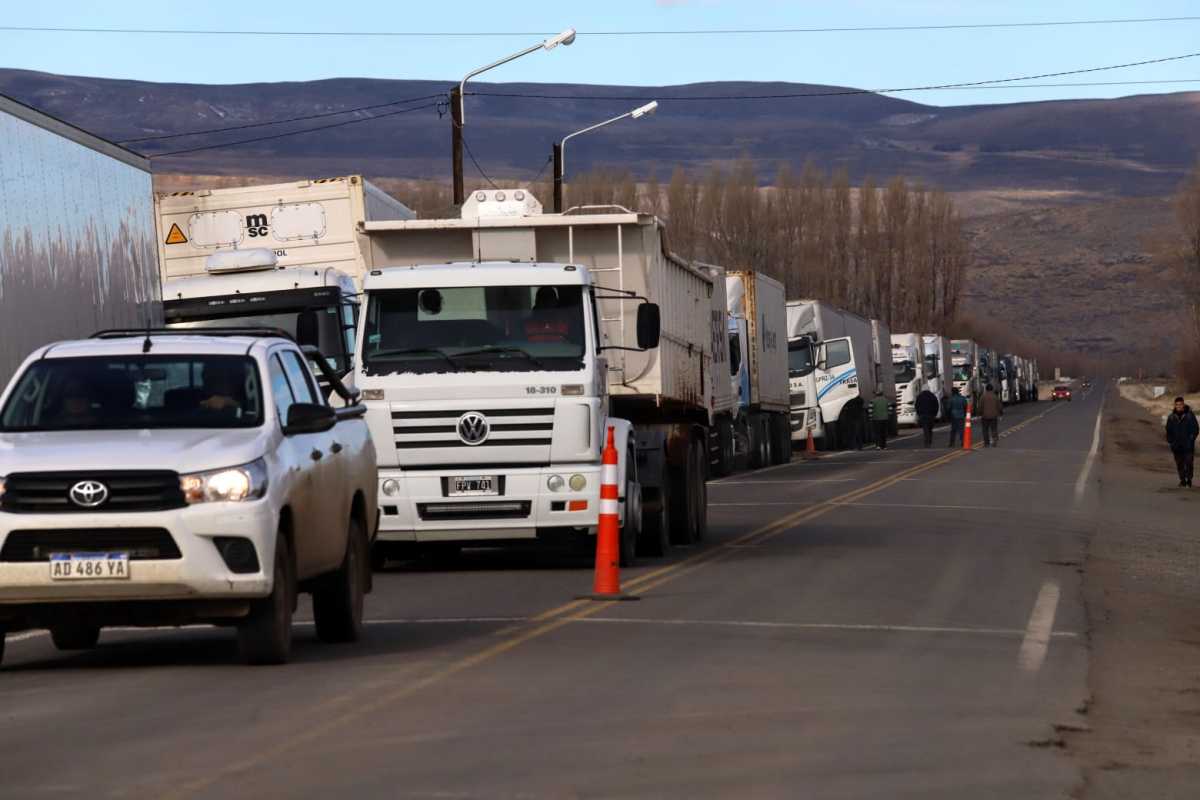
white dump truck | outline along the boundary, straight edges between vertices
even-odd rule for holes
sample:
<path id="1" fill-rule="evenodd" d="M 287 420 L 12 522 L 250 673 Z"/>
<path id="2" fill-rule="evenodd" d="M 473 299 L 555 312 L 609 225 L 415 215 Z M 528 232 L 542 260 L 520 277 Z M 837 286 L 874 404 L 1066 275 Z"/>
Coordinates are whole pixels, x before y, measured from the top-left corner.
<path id="1" fill-rule="evenodd" d="M 600 511 L 601 455 L 610 429 L 619 455 L 618 500 L 622 562 L 631 563 L 637 550 L 660 555 L 674 543 L 694 543 L 706 535 L 708 448 L 715 417 L 714 385 L 729 388 L 724 298 L 724 278 L 675 256 L 666 249 L 663 223 L 654 216 L 609 206 L 547 215 L 529 191 L 517 189 L 472 192 L 458 218 L 363 222 L 372 268 L 365 280 L 365 310 L 358 335 L 355 383 L 362 392 L 379 459 L 381 520 L 375 562 L 428 547 L 452 553 L 464 545 L 543 541 L 589 542 Z"/>
<path id="2" fill-rule="evenodd" d="M 953 387 L 959 389 L 960 394 L 971 401 L 977 406 L 984 386 L 980 384 L 979 349 L 975 342 L 965 339 L 952 339 L 951 344 L 951 354 Z"/>
<path id="3" fill-rule="evenodd" d="M 791 452 L 789 423 L 786 328 L 787 314 L 784 286 L 766 274 L 750 271 L 733 271 L 726 274 L 731 386 L 736 402 L 734 426 L 737 455 L 744 456 L 751 468 L 788 461 Z M 717 471 L 723 475 L 732 470 L 733 463 L 721 462 Z"/>
<path id="4" fill-rule="evenodd" d="M 947 410 L 952 388 L 952 365 L 949 339 L 943 336 L 935 334 L 925 334 L 923 338 L 927 371 L 927 380 L 928 388 L 939 398 L 940 408 L 939 418 L 944 418 Z"/>
<path id="5" fill-rule="evenodd" d="M 166 323 L 170 328 L 264 326 L 283 329 L 302 343 L 316 346 L 342 375 L 350 370 L 362 277 L 367 267 L 360 224 L 370 220 L 413 219 L 413 211 L 358 175 L 267 185 L 156 194 L 159 251 Z"/>
<path id="6" fill-rule="evenodd" d="M 802 442 L 811 434 L 815 443 L 826 449 L 857 446 L 867 441 L 870 428 L 867 416 L 867 404 L 875 389 L 875 348 L 871 323 L 866 319 L 818 300 L 796 300 L 788 302 L 789 383 L 791 411 L 791 434 L 794 442 Z"/>
<path id="7" fill-rule="evenodd" d="M 896 387 L 897 420 L 900 425 L 915 425 L 920 424 L 915 409 L 915 401 L 920 392 L 926 388 L 926 366 L 924 350 L 924 341 L 921 334 L 913 333 L 891 335 L 891 347 L 893 370 L 893 377 Z"/>
<path id="8" fill-rule="evenodd" d="M 149 160 L 13 100 L 0 96 L 0 316 L 4 321 L 4 334 L 0 339 L 0 385 L 4 385 L 29 353 L 47 342 L 83 337 L 100 328 L 161 326 L 161 299 L 155 249 L 152 181 Z"/>

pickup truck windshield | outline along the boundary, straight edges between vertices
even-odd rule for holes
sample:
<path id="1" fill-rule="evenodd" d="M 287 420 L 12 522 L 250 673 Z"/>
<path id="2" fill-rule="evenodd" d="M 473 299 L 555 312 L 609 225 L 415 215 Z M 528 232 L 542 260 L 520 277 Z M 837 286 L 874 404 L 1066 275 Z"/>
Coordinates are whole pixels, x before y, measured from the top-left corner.
<path id="1" fill-rule="evenodd" d="M 362 362 L 366 374 L 498 371 L 502 372 L 578 371 L 584 368 L 585 334 L 582 286 L 488 286 L 379 290 L 369 294 L 364 328 Z"/>
<path id="2" fill-rule="evenodd" d="M 916 374 L 915 364 L 912 360 L 893 361 L 895 372 L 895 381 L 897 384 L 910 382 L 915 378 Z"/>
<path id="3" fill-rule="evenodd" d="M 264 416 L 258 371 L 252 358 L 237 356 L 149 356 L 130 356 L 45 359 L 33 363 L 20 378 L 0 416 L 0 429 L 6 432 L 131 429 L 237 428 L 259 426 Z"/>
<path id="4" fill-rule="evenodd" d="M 809 340 L 805 339 L 789 341 L 788 345 L 789 377 L 801 377 L 811 373 L 814 369 L 813 349 Z"/>

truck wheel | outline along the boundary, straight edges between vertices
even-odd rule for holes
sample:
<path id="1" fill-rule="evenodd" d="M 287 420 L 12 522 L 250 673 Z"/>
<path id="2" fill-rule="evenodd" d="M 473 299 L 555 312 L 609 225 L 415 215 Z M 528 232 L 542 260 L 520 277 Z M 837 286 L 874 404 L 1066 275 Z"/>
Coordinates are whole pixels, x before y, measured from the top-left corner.
<path id="1" fill-rule="evenodd" d="M 63 651 L 86 650 L 95 648 L 98 642 L 100 631 L 99 626 L 76 623 L 69 623 L 53 626 L 50 631 L 52 640 L 57 649 Z"/>
<path id="2" fill-rule="evenodd" d="M 333 643 L 358 641 L 362 632 L 363 607 L 367 576 L 367 541 L 361 525 L 357 519 L 353 518 L 349 522 L 347 547 L 342 564 L 336 571 L 320 579 L 313 593 L 313 610 L 317 636 L 322 642 Z"/>
<path id="3" fill-rule="evenodd" d="M 689 545 L 692 541 L 694 510 L 692 504 L 694 497 L 693 473 L 694 469 L 694 455 L 690 441 L 683 465 L 677 468 L 669 469 L 671 486 L 670 493 L 670 523 L 669 536 L 672 545 Z"/>
<path id="4" fill-rule="evenodd" d="M 2 626 L 0 626 L 0 665 L 2 665 L 4 656 L 6 635 L 7 635 L 5 628 Z"/>
<path id="5" fill-rule="evenodd" d="M 376 572 L 384 571 L 391 555 L 387 543 L 377 541 L 371 548 L 370 553 L 370 565 L 372 570 Z"/>
<path id="6" fill-rule="evenodd" d="M 716 463 L 715 474 L 720 477 L 727 476 L 733 472 L 735 459 L 733 424 L 728 420 L 721 420 L 717 425 L 716 436 L 718 443 L 718 457 Z"/>
<path id="7" fill-rule="evenodd" d="M 824 436 L 822 440 L 823 449 L 829 451 L 835 451 L 840 450 L 843 444 L 838 435 L 840 430 L 840 424 L 836 422 L 832 423 L 827 422 L 824 427 Z"/>
<path id="8" fill-rule="evenodd" d="M 246 663 L 256 665 L 283 664 L 289 659 L 292 640 L 292 617 L 295 605 L 295 574 L 287 538 L 279 534 L 276 542 L 273 575 L 273 588 L 269 596 L 252 602 L 249 615 L 238 625 L 239 648 Z"/>
<path id="9" fill-rule="evenodd" d="M 775 440 L 777 444 L 776 455 L 776 464 L 784 464 L 790 462 L 792 449 L 791 438 L 790 423 L 786 414 L 777 414 L 772 417 L 775 424 L 776 436 Z"/>
<path id="10" fill-rule="evenodd" d="M 648 518 L 643 515 L 643 528 L 639 541 L 640 549 L 644 555 L 651 557 L 664 557 L 668 555 L 671 547 L 670 535 L 671 525 L 671 480 L 669 467 L 664 466 L 659 490 L 660 498 L 660 510 Z"/>
<path id="11" fill-rule="evenodd" d="M 640 497 L 635 498 L 634 491 L 640 492 L 638 485 L 635 481 L 626 481 L 624 519 L 620 532 L 619 557 L 619 565 L 624 568 L 635 566 L 642 525 L 640 509 Z M 629 451 L 626 456 L 627 471 L 632 471 L 635 460 L 635 453 Z"/>
<path id="12" fill-rule="evenodd" d="M 696 460 L 694 501 L 694 525 L 692 542 L 698 543 L 704 540 L 707 534 L 707 482 L 704 467 L 704 448 L 698 440 L 695 447 Z"/>

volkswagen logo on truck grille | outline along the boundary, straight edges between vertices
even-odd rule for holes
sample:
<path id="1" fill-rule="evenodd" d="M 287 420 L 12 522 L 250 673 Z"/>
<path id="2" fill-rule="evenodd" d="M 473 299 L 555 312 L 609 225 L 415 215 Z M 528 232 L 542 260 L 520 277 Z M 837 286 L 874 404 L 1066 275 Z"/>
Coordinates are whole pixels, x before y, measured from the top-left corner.
<path id="1" fill-rule="evenodd" d="M 457 425 L 457 432 L 461 440 L 466 444 L 472 446 L 481 444 L 486 440 L 490 432 L 490 424 L 484 415 L 478 412 L 473 411 L 463 414 L 459 419 Z"/>
<path id="2" fill-rule="evenodd" d="M 109 490 L 103 483 L 93 480 L 83 480 L 72 485 L 69 490 L 69 498 L 75 505 L 85 508 L 95 508 L 106 502 L 109 496 Z"/>

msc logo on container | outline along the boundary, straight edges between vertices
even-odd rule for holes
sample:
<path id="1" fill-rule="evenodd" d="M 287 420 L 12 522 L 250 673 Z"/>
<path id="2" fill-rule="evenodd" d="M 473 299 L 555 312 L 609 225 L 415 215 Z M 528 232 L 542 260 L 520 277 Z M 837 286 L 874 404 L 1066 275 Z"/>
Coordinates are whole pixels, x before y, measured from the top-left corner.
<path id="1" fill-rule="evenodd" d="M 264 214 L 250 214 L 245 217 L 245 228 L 250 238 L 261 237 L 265 237 L 268 233 L 268 217 Z"/>

